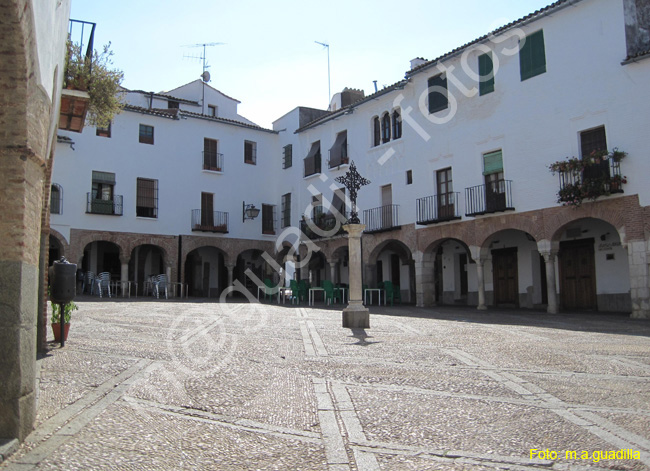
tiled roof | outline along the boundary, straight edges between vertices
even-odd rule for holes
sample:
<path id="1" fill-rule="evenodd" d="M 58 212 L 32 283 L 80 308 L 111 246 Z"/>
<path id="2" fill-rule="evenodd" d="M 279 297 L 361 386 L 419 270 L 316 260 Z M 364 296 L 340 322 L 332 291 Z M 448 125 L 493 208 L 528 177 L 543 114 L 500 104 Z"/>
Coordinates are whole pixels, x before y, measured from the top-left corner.
<path id="1" fill-rule="evenodd" d="M 540 15 L 546 14 L 557 8 L 577 3 L 582 0 L 559 0 L 547 6 L 494 30 L 491 32 L 478 38 L 436 58 L 426 62 L 406 72 L 406 77 L 413 75 L 437 63 L 460 53 L 470 46 L 483 42 L 490 37 L 504 32 L 509 29 L 523 24 L 534 19 Z"/>
<path id="2" fill-rule="evenodd" d="M 646 59 L 644 58 L 650 57 L 650 49 L 643 51 L 635 53 L 636 54 L 628 55 L 626 58 L 622 63 L 623 64 L 627 64 L 635 62 L 641 59 Z"/>
<path id="3" fill-rule="evenodd" d="M 199 113 L 190 112 L 185 110 L 180 110 L 180 115 L 186 116 L 209 120 L 217 122 L 221 122 L 225 124 L 229 124 L 248 128 L 271 133 L 275 133 L 277 132 L 257 125 L 234 120 L 220 117 L 216 117 Z"/>
<path id="4" fill-rule="evenodd" d="M 124 90 L 128 93 L 138 93 L 149 96 L 153 96 L 159 98 L 163 98 L 169 100 L 195 105 L 199 106 L 199 102 L 191 100 L 180 98 L 165 94 L 161 93 L 149 92 L 142 90 Z"/>
<path id="5" fill-rule="evenodd" d="M 150 108 L 145 108 L 137 106 L 126 104 L 124 106 L 124 110 L 136 112 L 162 117 L 174 119 L 178 119 L 178 115 L 179 109 L 177 108 L 168 109 Z"/>

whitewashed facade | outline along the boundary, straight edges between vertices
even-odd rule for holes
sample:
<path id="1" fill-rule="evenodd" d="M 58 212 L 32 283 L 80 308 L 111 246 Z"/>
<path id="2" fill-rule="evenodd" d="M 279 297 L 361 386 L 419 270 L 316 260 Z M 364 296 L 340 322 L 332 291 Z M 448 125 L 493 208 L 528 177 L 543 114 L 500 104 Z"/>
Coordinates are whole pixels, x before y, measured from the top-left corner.
<path id="1" fill-rule="evenodd" d="M 555 313 L 558 308 L 629 312 L 641 318 L 649 314 L 647 208 L 650 203 L 644 176 L 648 174 L 650 75 L 647 41 L 647 2 L 628 0 L 561 1 L 432 61 L 414 60 L 404 80 L 365 98 L 355 91 L 336 96 L 332 113 L 300 107 L 275 121 L 272 131 L 257 127 L 236 113 L 237 101 L 198 81 L 163 94 L 128 93 L 129 108 L 114 120 L 110 138 L 96 136 L 94 127 L 65 135 L 73 140 L 75 150 L 60 142 L 53 179 L 63 190 L 62 215 L 52 214 L 52 227 L 73 256 L 81 257 L 89 242 L 110 241 L 118 244 L 122 277 L 136 278 L 164 268 L 173 278 L 192 284 L 194 294 L 218 294 L 248 267 L 255 266 L 260 276 L 279 279 L 254 251 L 267 251 L 281 261 L 296 232 L 275 244 L 283 229 L 313 220 L 329 229 L 328 206 L 341 207 L 341 198 L 334 197 L 335 178 L 344 174 L 353 159 L 360 173 L 372 182 L 359 192 L 360 215 L 368 227 L 363 240 L 364 283 L 370 287 L 387 280 L 400 286 L 401 300 L 427 306 L 434 303 L 543 308 Z M 606 175 L 627 177 L 622 191 L 586 201 L 578 208 L 558 204 L 559 180 L 549 170 L 550 163 L 585 153 L 587 147 L 625 150 L 629 155 Z M 347 282 L 347 238 L 343 235 L 316 237 L 306 232 L 321 249 L 298 274 L 316 284 L 325 279 Z M 93 171 L 115 174 L 114 194 L 123 196 L 123 216 L 86 214 L 86 193 L 91 191 Z M 191 224 L 191 210 L 206 208 L 202 193 L 213 194 L 213 210 L 228 213 L 227 233 L 208 232 Z M 158 189 L 157 218 L 137 216 L 137 178 L 155 180 Z M 224 165 L 217 171 L 203 169 L 204 139 L 214 139 Z M 144 257 L 135 266 L 136 248 L 145 245 L 164 247 L 157 267 Z M 243 202 L 264 209 L 257 219 L 241 221 Z M 139 142 L 139 125 L 154 126 L 154 145 Z M 494 72 L 494 81 L 478 81 L 488 53 Z M 256 164 L 244 163 L 245 142 L 254 143 Z"/>

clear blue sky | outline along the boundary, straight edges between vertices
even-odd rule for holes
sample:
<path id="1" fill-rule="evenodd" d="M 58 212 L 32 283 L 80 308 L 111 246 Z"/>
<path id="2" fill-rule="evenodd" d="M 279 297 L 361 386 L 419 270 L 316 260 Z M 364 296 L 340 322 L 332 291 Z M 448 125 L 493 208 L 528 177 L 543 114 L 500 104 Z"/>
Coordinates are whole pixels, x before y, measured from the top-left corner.
<path id="1" fill-rule="evenodd" d="M 346 87 L 363 89 L 368 94 L 374 91 L 373 80 L 377 80 L 380 88 L 400 80 L 414 57 L 434 58 L 509 22 L 550 4 L 552 0 L 392 0 L 323 0 L 319 1 L 257 0 L 139 0 L 123 1 L 72 0 L 71 18 L 97 23 L 95 47 L 111 42 L 114 53 L 114 65 L 125 72 L 124 87 L 158 92 L 169 90 L 198 78 L 203 70 L 201 61 L 183 57 L 188 55 L 199 56 L 203 49 L 182 46 L 202 43 L 221 42 L 225 44 L 207 48 L 207 60 L 212 78 L 210 85 L 241 101 L 239 113 L 266 128 L 270 123 L 298 105 L 326 109 L 328 104 L 327 50 L 313 41 L 330 43 L 331 85 L 332 94 Z"/>

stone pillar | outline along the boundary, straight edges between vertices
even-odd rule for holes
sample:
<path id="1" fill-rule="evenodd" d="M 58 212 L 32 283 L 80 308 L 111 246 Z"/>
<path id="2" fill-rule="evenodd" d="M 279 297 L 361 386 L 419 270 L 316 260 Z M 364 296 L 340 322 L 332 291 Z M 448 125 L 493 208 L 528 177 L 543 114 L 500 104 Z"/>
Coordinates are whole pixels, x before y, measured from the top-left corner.
<path id="1" fill-rule="evenodd" d="M 330 271 L 330 281 L 335 284 L 336 282 L 336 269 L 338 262 L 339 261 L 331 261 L 330 263 L 329 261 Z"/>
<path id="2" fill-rule="evenodd" d="M 226 267 L 227 267 L 228 275 L 228 287 L 232 286 L 234 281 L 234 269 L 236 265 L 234 264 L 227 264 Z M 231 298 L 233 294 L 232 290 L 227 294 L 226 298 Z"/>
<path id="3" fill-rule="evenodd" d="M 125 257 L 120 257 L 121 265 L 121 278 L 119 278 L 123 281 L 127 281 L 129 280 L 128 276 L 129 258 Z M 122 296 L 125 296 L 127 294 L 126 291 L 128 288 L 127 284 L 123 283 L 121 285 Z"/>
<path id="4" fill-rule="evenodd" d="M 348 234 L 349 256 L 349 305 L 343 310 L 342 317 L 342 326 L 349 328 L 369 328 L 369 310 L 363 305 L 362 296 L 361 237 L 366 225 L 360 224 L 347 224 L 342 227 Z"/>
<path id="5" fill-rule="evenodd" d="M 477 273 L 478 295 L 478 303 L 477 310 L 487 310 L 486 302 L 484 275 L 484 268 L 485 258 L 479 258 L 476 262 Z"/>
<path id="6" fill-rule="evenodd" d="M 630 290 L 632 306 L 631 318 L 650 319 L 650 291 L 649 284 L 650 280 L 648 262 L 648 242 L 641 240 L 629 241 L 627 245 L 630 275 Z"/>
<path id="7" fill-rule="evenodd" d="M 433 260 L 428 260 L 425 254 L 419 251 L 414 253 L 415 277 L 416 305 L 418 307 L 429 307 L 435 304 L 434 264 Z"/>
<path id="8" fill-rule="evenodd" d="M 555 263 L 559 249 L 559 242 L 554 242 L 544 239 L 537 242 L 539 252 L 544 258 L 546 271 L 547 293 L 548 302 L 547 309 L 547 313 L 554 314 L 558 312 L 558 302 L 556 281 L 555 272 Z"/>

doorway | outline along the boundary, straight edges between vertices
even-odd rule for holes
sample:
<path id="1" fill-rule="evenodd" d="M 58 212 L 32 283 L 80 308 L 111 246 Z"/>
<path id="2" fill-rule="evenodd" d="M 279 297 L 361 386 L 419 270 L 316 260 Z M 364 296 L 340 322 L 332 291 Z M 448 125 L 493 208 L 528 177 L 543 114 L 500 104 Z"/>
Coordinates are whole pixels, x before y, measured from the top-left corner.
<path id="1" fill-rule="evenodd" d="M 495 305 L 518 307 L 519 303 L 518 296 L 518 272 L 517 247 L 492 250 L 494 297 Z"/>
<path id="2" fill-rule="evenodd" d="M 594 246 L 594 238 L 560 242 L 559 260 L 560 292 L 561 304 L 563 309 L 597 309 Z"/>

